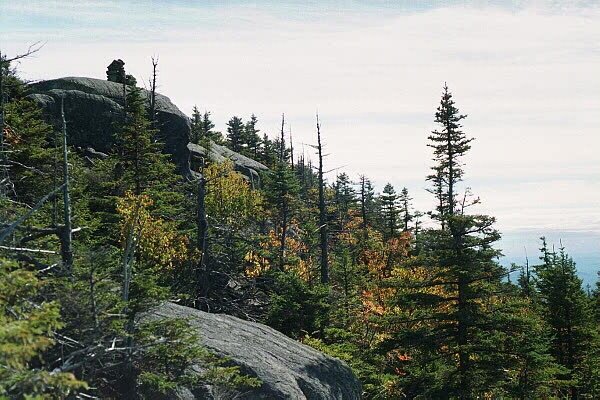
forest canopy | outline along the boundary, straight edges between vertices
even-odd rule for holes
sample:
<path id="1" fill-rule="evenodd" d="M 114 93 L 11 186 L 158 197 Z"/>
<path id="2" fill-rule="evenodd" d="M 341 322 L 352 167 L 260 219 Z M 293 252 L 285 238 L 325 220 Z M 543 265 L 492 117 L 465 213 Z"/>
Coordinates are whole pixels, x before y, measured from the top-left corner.
<path id="1" fill-rule="evenodd" d="M 502 267 L 494 216 L 472 213 L 480 199 L 462 184 L 470 178 L 465 156 L 478 148 L 474 137 L 463 125 L 466 121 L 448 85 L 444 84 L 437 109 L 431 111 L 437 129 L 423 133 L 423 145 L 431 149 L 430 173 L 423 178 L 436 205 L 432 210 L 416 210 L 409 189 L 386 184 L 379 194 L 368 176 L 352 177 L 339 170 L 329 175 L 324 144 L 327 135 L 316 116 L 312 159 L 296 151 L 283 114 L 280 131 L 270 136 L 259 129 L 259 116 L 231 116 L 224 133 L 216 131 L 209 111 L 193 110 L 187 140 L 203 150 L 186 171 L 175 160 L 165 137 L 156 96 L 156 63 L 150 90 L 143 90 L 120 63 L 112 64 L 108 79 L 122 88 L 122 110 L 111 126 L 103 126 L 113 144 L 106 153 L 81 147 L 72 133 L 76 118 L 66 96 L 57 102 L 54 119 L 30 95 L 30 86 L 19 75 L 9 57 L 0 54 L 0 398 L 165 398 L 180 387 L 197 387 L 207 382 L 241 390 L 260 386 L 261 382 L 202 347 L 186 320 L 176 319 L 164 323 L 140 322 L 138 317 L 166 300 L 208 312 L 224 313 L 269 325 L 288 336 L 346 362 L 361 382 L 365 399 L 465 399 L 488 398 L 527 399 L 550 398 L 591 399 L 600 398 L 600 287 L 585 291 L 568 250 L 540 238 L 539 261 Z M 236 154 L 215 161 L 214 150 L 223 146 Z M 260 163 L 265 169 L 239 168 L 245 158 Z M 205 366 L 203 374 L 191 372 L 191 365 Z"/>

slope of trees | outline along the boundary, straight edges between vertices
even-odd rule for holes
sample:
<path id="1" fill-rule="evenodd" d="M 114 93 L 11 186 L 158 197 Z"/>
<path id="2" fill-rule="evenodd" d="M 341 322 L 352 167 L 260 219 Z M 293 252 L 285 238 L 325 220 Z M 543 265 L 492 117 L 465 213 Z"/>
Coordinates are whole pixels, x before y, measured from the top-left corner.
<path id="1" fill-rule="evenodd" d="M 132 81 L 123 85 L 125 111 L 115 130 L 116 145 L 107 158 L 85 164 L 75 148 L 64 145 L 69 132 L 69 114 L 59 128 L 45 123 L 41 112 L 26 96 L 26 87 L 6 61 L 1 62 L 2 130 L 2 189 L 0 196 L 0 397 L 64 398 L 75 394 L 105 398 L 159 398 L 182 385 L 193 386 L 212 380 L 236 386 L 252 386 L 260 383 L 225 365 L 200 346 L 185 321 L 137 324 L 135 317 L 165 299 L 212 312 L 223 312 L 263 322 L 296 339 L 348 362 L 362 382 L 366 399 L 426 398 L 457 399 L 496 398 L 525 399 L 550 398 L 594 399 L 600 397 L 600 286 L 587 294 L 564 247 L 555 252 L 543 239 L 539 265 L 507 268 L 500 266 L 494 217 L 470 212 L 478 201 L 461 183 L 469 177 L 465 159 L 474 139 L 463 130 L 465 120 L 446 85 L 433 121 L 439 126 L 426 137 L 434 155 L 430 174 L 425 178 L 436 205 L 433 210 L 416 210 L 408 189 L 387 184 L 379 194 L 366 176 L 353 178 L 340 171 L 332 181 L 324 169 L 323 146 L 327 134 L 316 120 L 313 157 L 294 154 L 284 118 L 273 139 L 261 131 L 258 117 L 229 119 L 226 138 L 216 131 L 208 111 L 193 110 L 190 141 L 203 145 L 223 144 L 270 167 L 255 190 L 230 162 L 200 164 L 193 181 L 185 181 L 162 151 L 163 145 L 151 119 L 152 111 Z M 207 366 L 207 375 L 191 375 L 186 367 L 199 363 Z M 516 284 L 507 279 L 508 273 L 521 270 Z M 432 219 L 425 230 L 420 224 L 424 214 Z"/>

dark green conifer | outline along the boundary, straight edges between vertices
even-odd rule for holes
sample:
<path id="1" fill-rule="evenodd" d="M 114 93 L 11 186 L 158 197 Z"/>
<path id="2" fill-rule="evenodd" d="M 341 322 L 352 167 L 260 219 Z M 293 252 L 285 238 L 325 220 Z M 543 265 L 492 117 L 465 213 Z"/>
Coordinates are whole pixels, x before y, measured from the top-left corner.
<path id="1" fill-rule="evenodd" d="M 258 121 L 257 117 L 252 113 L 250 120 L 245 123 L 244 129 L 243 140 L 246 150 L 247 155 L 252 158 L 256 159 L 258 156 L 258 152 L 260 147 L 261 141 L 259 134 L 260 130 L 256 126 Z"/>
<path id="2" fill-rule="evenodd" d="M 241 151 L 244 139 L 244 124 L 241 118 L 234 116 L 228 121 L 227 126 L 227 142 L 229 147 L 234 151 L 239 152 Z"/>
<path id="3" fill-rule="evenodd" d="M 588 382 L 583 378 L 587 374 L 585 365 L 591 360 L 587 360 L 589 350 L 598 344 L 594 341 L 595 332 L 592 328 L 592 317 L 587 296 L 582 286 L 582 281 L 577 275 L 575 263 L 562 246 L 557 254 L 548 248 L 545 238 L 542 238 L 541 256 L 542 264 L 535 267 L 537 280 L 536 284 L 543 309 L 543 313 L 552 331 L 551 353 L 559 364 L 567 369 L 567 373 L 562 378 L 570 383 L 567 391 L 561 395 L 575 399 L 581 397 L 587 390 Z"/>
<path id="4" fill-rule="evenodd" d="M 470 143 L 474 138 L 467 138 L 462 129 L 461 121 L 467 116 L 460 114 L 446 83 L 443 89 L 442 99 L 435 115 L 435 122 L 442 126 L 440 130 L 434 130 L 428 138 L 431 142 L 427 145 L 433 148 L 435 165 L 431 169 L 435 172 L 426 178 L 433 183 L 433 188 L 429 190 L 438 196 L 439 204 L 436 217 L 440 219 L 446 214 L 452 215 L 456 210 L 457 183 L 461 181 L 464 173 L 461 159 L 471 147 Z"/>
<path id="5" fill-rule="evenodd" d="M 191 121 L 190 119 L 191 124 L 190 135 L 190 143 L 200 144 L 200 142 L 204 136 L 203 133 L 203 124 L 202 115 L 196 106 L 194 106 L 192 112 Z"/>
<path id="6" fill-rule="evenodd" d="M 446 86 L 435 119 L 444 126 L 440 132 L 434 131 L 429 138 L 434 149 L 434 171 L 441 171 L 444 198 L 448 200 L 448 207 L 438 217 L 447 228 L 427 231 L 421 234 L 419 254 L 416 260 L 425 268 L 423 277 L 390 278 L 389 283 L 398 290 L 390 305 L 400 310 L 397 315 L 387 316 L 385 320 L 396 327 L 387 345 L 402 351 L 407 351 L 407 360 L 393 365 L 404 372 L 400 378 L 408 397 L 420 395 L 430 398 L 448 398 L 471 399 L 499 392 L 507 380 L 507 360 L 501 350 L 507 337 L 502 333 L 505 320 L 511 314 L 506 314 L 501 280 L 506 271 L 496 262 L 500 252 L 492 246 L 501 237 L 493 227 L 494 218 L 486 215 L 465 215 L 456 202 L 456 184 L 462 179 L 463 171 L 460 159 L 469 149 L 470 139 L 461 131 L 458 122 L 464 118 L 458 111 Z"/>
<path id="7" fill-rule="evenodd" d="M 357 200 L 355 191 L 349 178 L 346 173 L 341 173 L 336 176 L 336 181 L 333 186 L 334 192 L 334 198 L 337 216 L 337 227 L 333 229 L 339 233 L 343 230 L 346 223 L 349 219 L 351 210 L 355 207 Z"/>
<path id="8" fill-rule="evenodd" d="M 400 212 L 398 208 L 398 196 L 393 186 L 389 183 L 387 183 L 384 188 L 382 193 L 379 197 L 379 201 L 381 210 L 382 226 L 383 232 L 386 239 L 392 238 L 396 236 L 398 229 Z"/>
<path id="9" fill-rule="evenodd" d="M 267 200 L 278 212 L 275 214 L 276 228 L 279 240 L 279 248 L 276 265 L 282 272 L 286 263 L 286 244 L 289 226 L 291 221 L 297 210 L 297 196 L 299 193 L 300 187 L 296 177 L 293 172 L 286 163 L 277 163 L 275 167 L 267 177 L 265 184 L 265 193 Z"/>
<path id="10" fill-rule="evenodd" d="M 411 230 L 410 226 L 410 222 L 414 219 L 414 216 L 411 203 L 412 199 L 409 195 L 408 191 L 406 187 L 404 187 L 401 192 L 399 198 L 398 196 L 398 201 L 400 209 L 400 215 L 402 223 L 402 228 L 405 233 Z"/>

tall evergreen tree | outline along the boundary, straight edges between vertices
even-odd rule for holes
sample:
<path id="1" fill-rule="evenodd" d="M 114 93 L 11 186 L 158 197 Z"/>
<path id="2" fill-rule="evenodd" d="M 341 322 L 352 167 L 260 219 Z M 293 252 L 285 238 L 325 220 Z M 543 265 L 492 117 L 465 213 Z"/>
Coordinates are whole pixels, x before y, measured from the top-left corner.
<path id="1" fill-rule="evenodd" d="M 532 288 L 532 282 L 527 282 L 526 270 L 521 276 L 519 287 L 508 283 L 503 284 L 509 295 L 505 300 L 506 311 L 503 315 L 506 335 L 503 342 L 505 354 L 511 354 L 510 361 L 507 365 L 509 372 L 506 376 L 507 380 L 504 388 L 510 398 L 521 399 L 552 398 L 565 383 L 559 375 L 565 372 L 555 361 L 550 353 L 550 346 L 551 332 L 548 324 L 544 321 L 542 309 L 535 292 Z"/>
<path id="2" fill-rule="evenodd" d="M 427 145 L 433 148 L 435 165 L 431 169 L 435 172 L 426 178 L 434 184 L 432 190 L 438 197 L 439 203 L 437 215 L 439 220 L 446 214 L 452 215 L 456 212 L 457 202 L 456 198 L 457 192 L 456 184 L 461 181 L 464 173 L 461 159 L 471 147 L 470 143 L 474 138 L 467 138 L 465 134 L 461 129 L 461 121 L 467 116 L 460 114 L 446 83 L 445 83 L 440 104 L 435 115 L 435 122 L 442 126 L 440 130 L 434 130 L 428 138 L 431 142 Z"/>
<path id="3" fill-rule="evenodd" d="M 277 163 L 275 167 L 268 176 L 265 185 L 266 198 L 277 211 L 275 216 L 277 233 L 279 244 L 278 259 L 276 264 L 282 272 L 286 263 L 287 236 L 291 221 L 297 211 L 297 197 L 300 188 L 297 179 L 286 163 Z"/>
<path id="4" fill-rule="evenodd" d="M 537 279 L 537 286 L 546 318 L 552 330 L 553 336 L 551 351 L 558 363 L 566 368 L 568 372 L 564 377 L 570 384 L 568 392 L 562 394 L 573 399 L 579 398 L 584 390 L 586 383 L 583 379 L 586 354 L 592 344 L 593 334 L 591 322 L 592 318 L 588 305 L 588 300 L 585 292 L 582 287 L 582 281 L 577 275 L 575 264 L 562 246 L 557 254 L 549 250 L 544 238 L 542 238 L 541 258 L 542 264 L 535 267 Z"/>
<path id="5" fill-rule="evenodd" d="M 376 211 L 375 208 L 375 199 L 374 190 L 371 181 L 363 175 L 364 176 L 360 176 L 360 189 L 359 193 L 361 214 L 363 235 L 363 238 L 367 239 L 368 233 L 368 228 L 371 224 Z"/>
<path id="6" fill-rule="evenodd" d="M 413 220 L 414 216 L 411 203 L 412 199 L 409 195 L 408 191 L 406 187 L 404 187 L 401 192 L 398 198 L 398 202 L 400 207 L 400 214 L 402 222 L 402 228 L 404 232 L 410 231 L 409 223 Z"/>
<path id="7" fill-rule="evenodd" d="M 197 107 L 198 106 L 194 106 L 192 112 L 192 116 L 190 121 L 191 123 L 190 138 L 190 142 L 197 144 L 200 144 L 200 142 L 204 136 L 203 124 L 203 120 L 202 115 Z"/>
<path id="8" fill-rule="evenodd" d="M 411 268 L 418 270 L 403 278 L 401 274 L 390 279 L 390 285 L 397 290 L 389 306 L 399 311 L 386 318 L 387 322 L 396 326 L 389 342 L 392 348 L 409 353 L 395 367 L 404 372 L 400 378 L 409 397 L 420 394 L 430 398 L 448 398 L 471 399 L 500 392 L 507 379 L 507 361 L 502 351 L 506 338 L 502 331 L 506 314 L 501 279 L 506 273 L 496 260 L 500 253 L 492 246 L 501 237 L 493 227 L 494 218 L 483 215 L 468 215 L 456 212 L 456 186 L 463 174 L 461 159 L 469 148 L 470 139 L 460 130 L 458 123 L 464 116 L 459 115 L 446 86 L 435 119 L 445 127 L 441 132 L 434 131 L 430 138 L 435 156 L 434 171 L 442 171 L 445 195 L 448 200 L 448 208 L 440 218 L 448 229 L 430 230 L 423 234 L 418 258 L 411 261 Z"/>
<path id="9" fill-rule="evenodd" d="M 202 114 L 201 127 L 201 132 L 202 136 L 218 144 L 223 144 L 224 142 L 222 133 L 218 131 L 214 131 L 215 124 L 213 122 L 210 117 L 211 113 L 210 111 L 206 111 Z"/>
<path id="10" fill-rule="evenodd" d="M 259 134 L 260 130 L 256 126 L 258 121 L 257 117 L 252 113 L 250 120 L 247 121 L 244 127 L 244 131 L 243 142 L 246 147 L 248 156 L 255 159 L 258 157 L 258 152 L 260 147 L 261 141 Z"/>
<path id="11" fill-rule="evenodd" d="M 165 159 L 161 152 L 162 144 L 154 140 L 157 132 L 152 128 L 146 112 L 146 102 L 141 94 L 141 90 L 135 86 L 126 86 L 126 103 L 124 120 L 116 136 L 116 150 L 118 158 L 116 177 L 122 184 L 121 191 L 130 190 L 139 195 L 145 190 L 162 179 L 157 170 L 158 165 L 164 165 Z"/>
<path id="12" fill-rule="evenodd" d="M 336 231 L 340 232 L 343 230 L 346 223 L 350 217 L 350 213 L 356 204 L 356 193 L 348 176 L 345 172 L 337 175 L 336 181 L 333 186 L 335 198 L 334 196 L 337 216 L 337 226 Z"/>
<path id="13" fill-rule="evenodd" d="M 270 168 L 274 167 L 278 160 L 278 154 L 277 145 L 264 133 L 261 142 L 261 150 L 259 155 L 258 160 Z"/>
<path id="14" fill-rule="evenodd" d="M 382 193 L 379 197 L 379 201 L 381 209 L 382 227 L 385 239 L 389 239 L 395 237 L 397 233 L 398 229 L 400 212 L 398 208 L 398 196 L 393 186 L 389 183 L 387 183 L 384 188 Z"/>
<path id="15" fill-rule="evenodd" d="M 234 116 L 228 121 L 227 126 L 227 138 L 228 144 L 233 151 L 240 152 L 242 148 L 244 137 L 244 124 L 241 118 Z"/>

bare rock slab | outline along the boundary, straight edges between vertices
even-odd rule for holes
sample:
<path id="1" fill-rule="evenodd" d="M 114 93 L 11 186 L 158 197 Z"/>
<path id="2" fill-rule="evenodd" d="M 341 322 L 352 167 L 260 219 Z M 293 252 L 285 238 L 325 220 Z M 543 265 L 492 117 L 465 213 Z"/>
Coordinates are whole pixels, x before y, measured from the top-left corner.
<path id="1" fill-rule="evenodd" d="M 181 391 L 178 397 L 182 399 L 212 399 L 216 400 L 249 399 L 264 399 L 277 400 L 281 399 L 316 400 L 352 400 L 361 398 L 361 385 L 350 369 L 345 363 L 298 342 L 265 325 L 242 320 L 232 316 L 220 314 L 212 314 L 171 303 L 164 303 L 153 311 L 150 318 L 154 319 L 185 318 L 198 333 L 203 345 L 219 355 L 228 357 L 247 374 L 258 377 L 263 383 L 261 387 L 245 393 L 233 393 L 209 387 L 196 392 L 188 390 Z"/>

